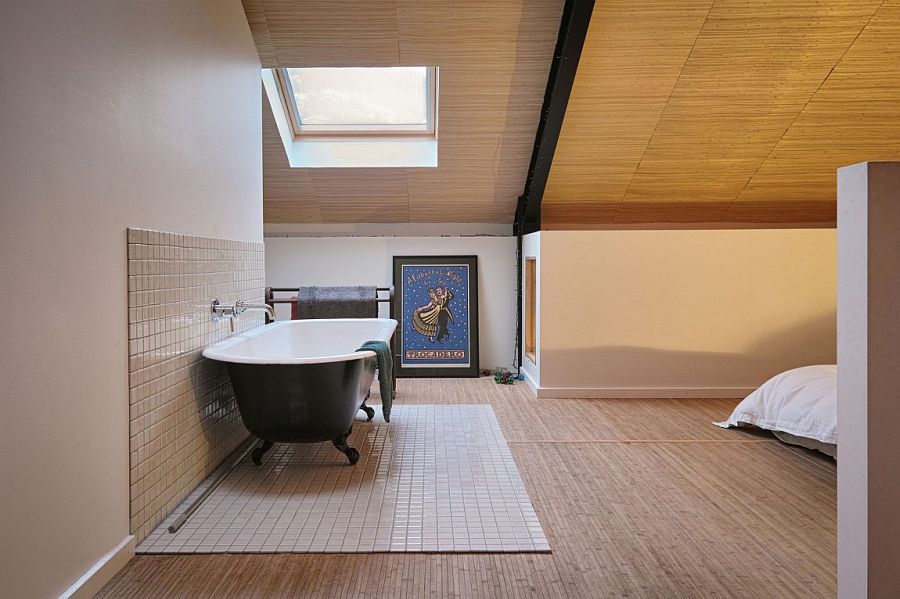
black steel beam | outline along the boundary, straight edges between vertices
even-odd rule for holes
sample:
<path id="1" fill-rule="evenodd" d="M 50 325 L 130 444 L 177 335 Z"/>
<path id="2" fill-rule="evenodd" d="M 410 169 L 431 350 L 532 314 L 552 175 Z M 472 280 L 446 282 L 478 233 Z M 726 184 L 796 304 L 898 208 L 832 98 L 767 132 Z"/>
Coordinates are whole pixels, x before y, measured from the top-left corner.
<path id="1" fill-rule="evenodd" d="M 519 198 L 514 224 L 514 235 L 526 234 L 540 230 L 541 203 L 584 43 L 587 33 L 595 0 L 566 0 L 562 15 L 559 33 L 550 70 L 532 155 L 523 194 Z"/>
<path id="2" fill-rule="evenodd" d="M 523 324 L 522 295 L 522 236 L 541 229 L 541 203 L 546 184 L 588 29 L 594 5 L 594 0 L 566 0 L 562 14 L 559 33 L 550 69 L 531 159 L 523 193 L 518 199 L 512 233 L 517 237 L 517 315 L 515 364 L 520 373 L 523 358 L 522 335 Z"/>

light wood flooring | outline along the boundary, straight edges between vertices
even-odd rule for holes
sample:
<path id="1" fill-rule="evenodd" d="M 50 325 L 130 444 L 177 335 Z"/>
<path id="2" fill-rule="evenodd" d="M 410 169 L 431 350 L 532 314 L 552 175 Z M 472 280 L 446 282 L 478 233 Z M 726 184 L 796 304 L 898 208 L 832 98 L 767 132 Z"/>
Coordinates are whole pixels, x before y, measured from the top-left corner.
<path id="1" fill-rule="evenodd" d="M 492 379 L 400 379 L 398 403 L 488 403 L 493 406 L 551 546 L 552 554 L 297 554 L 136 556 L 97 597 L 272 597 L 375 598 L 468 597 L 491 598 L 536 597 L 673 597 L 834 597 L 836 590 L 836 466 L 830 458 L 783 444 L 764 434 L 715 428 L 710 422 L 727 417 L 737 400 L 591 400 L 535 399 L 523 382 L 513 386 L 496 385 Z"/>

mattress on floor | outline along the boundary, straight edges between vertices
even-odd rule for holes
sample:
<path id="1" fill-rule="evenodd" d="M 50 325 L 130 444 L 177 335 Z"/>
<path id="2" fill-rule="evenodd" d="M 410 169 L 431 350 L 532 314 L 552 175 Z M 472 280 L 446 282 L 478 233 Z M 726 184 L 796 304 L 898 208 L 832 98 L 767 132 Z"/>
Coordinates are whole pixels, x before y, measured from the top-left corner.
<path id="1" fill-rule="evenodd" d="M 834 457 L 836 453 L 836 410 L 837 404 L 836 365 L 815 365 L 793 369 L 774 376 L 741 402 L 726 421 L 714 424 L 723 428 L 753 426 L 772 431 L 777 437 L 785 442 L 817 450 Z"/>

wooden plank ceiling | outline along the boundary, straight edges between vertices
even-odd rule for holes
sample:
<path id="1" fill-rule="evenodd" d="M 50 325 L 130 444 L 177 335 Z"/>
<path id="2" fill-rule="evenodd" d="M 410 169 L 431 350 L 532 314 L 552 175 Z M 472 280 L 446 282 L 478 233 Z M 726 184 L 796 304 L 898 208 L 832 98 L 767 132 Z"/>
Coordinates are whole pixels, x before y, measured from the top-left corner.
<path id="1" fill-rule="evenodd" d="M 439 165 L 435 168 L 403 169 L 290 169 L 266 99 L 263 103 L 264 220 L 270 223 L 460 222 L 512 222 L 518 196 L 523 190 L 564 0 L 508 0 L 485 2 L 478 0 L 306 0 L 242 0 L 264 67 L 436 65 L 440 67 L 439 126 Z"/>
<path id="2" fill-rule="evenodd" d="M 579 228 L 658 223 L 750 223 L 778 226 L 800 223 L 830 225 L 835 221 L 836 167 L 866 160 L 900 160 L 900 0 L 605 0 L 597 2 L 543 200 L 542 228 Z"/>

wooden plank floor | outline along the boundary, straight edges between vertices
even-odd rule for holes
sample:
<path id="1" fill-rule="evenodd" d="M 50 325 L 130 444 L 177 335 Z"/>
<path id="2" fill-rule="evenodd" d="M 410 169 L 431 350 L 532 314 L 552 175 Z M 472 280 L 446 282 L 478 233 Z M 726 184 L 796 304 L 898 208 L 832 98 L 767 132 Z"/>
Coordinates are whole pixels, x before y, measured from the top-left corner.
<path id="1" fill-rule="evenodd" d="M 486 598 L 549 597 L 591 598 L 596 597 L 832 597 L 836 591 L 836 467 L 832 459 L 782 444 L 765 435 L 713 427 L 709 422 L 726 418 L 736 400 L 557 400 L 533 398 L 525 385 L 499 386 L 490 379 L 401 380 L 398 403 L 492 403 L 551 545 L 553 554 L 291 554 L 138 556 L 100 592 L 99 597 L 272 597 L 375 598 L 467 597 Z"/>

